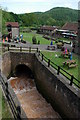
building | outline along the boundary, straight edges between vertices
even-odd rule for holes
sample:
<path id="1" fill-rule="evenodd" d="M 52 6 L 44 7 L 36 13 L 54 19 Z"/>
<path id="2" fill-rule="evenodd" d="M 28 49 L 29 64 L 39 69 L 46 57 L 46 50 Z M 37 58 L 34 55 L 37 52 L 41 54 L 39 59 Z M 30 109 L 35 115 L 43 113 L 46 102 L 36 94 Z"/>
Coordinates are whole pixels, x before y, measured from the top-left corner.
<path id="1" fill-rule="evenodd" d="M 64 24 L 62 28 L 62 30 L 67 30 L 75 34 L 77 34 L 78 30 L 78 23 L 77 22 L 73 23 L 75 22 L 69 22 L 65 24 Z"/>
<path id="2" fill-rule="evenodd" d="M 50 35 L 59 27 L 55 26 L 42 26 L 38 29 L 38 33 L 49 35 Z"/>
<path id="3" fill-rule="evenodd" d="M 14 36 L 19 36 L 19 26 L 18 22 L 6 22 L 6 24 L 7 30 L 9 34 L 8 35 L 8 36 L 11 40 Z"/>
<path id="4" fill-rule="evenodd" d="M 77 22 L 75 23 L 70 22 L 65 24 L 64 24 L 62 28 L 57 30 L 57 34 L 61 35 L 61 36 L 72 39 L 76 39 L 77 38 L 78 28 L 78 23 Z"/>

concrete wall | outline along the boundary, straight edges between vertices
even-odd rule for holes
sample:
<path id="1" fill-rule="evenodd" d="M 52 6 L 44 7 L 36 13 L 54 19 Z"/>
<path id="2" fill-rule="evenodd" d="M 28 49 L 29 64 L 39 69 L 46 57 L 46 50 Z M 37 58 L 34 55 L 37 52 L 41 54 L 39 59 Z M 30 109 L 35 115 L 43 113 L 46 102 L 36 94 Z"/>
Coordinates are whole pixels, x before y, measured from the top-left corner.
<path id="1" fill-rule="evenodd" d="M 42 62 L 37 55 L 38 54 L 30 53 L 24 53 L 16 52 L 13 52 L 9 53 L 5 53 L 3 56 L 3 73 L 6 75 L 8 75 L 8 72 L 9 74 L 11 69 L 14 70 L 16 66 L 16 65 L 23 64 L 27 65 L 33 72 L 34 73 L 36 85 L 38 89 L 45 98 L 50 102 L 57 112 L 59 112 L 62 117 L 77 118 L 80 113 L 80 93 L 79 95 L 80 89 L 78 92 L 74 87 L 69 85 L 69 81 L 68 83 L 67 80 L 60 75 L 58 76 L 54 70 L 50 67 L 48 68 L 46 63 Z"/>

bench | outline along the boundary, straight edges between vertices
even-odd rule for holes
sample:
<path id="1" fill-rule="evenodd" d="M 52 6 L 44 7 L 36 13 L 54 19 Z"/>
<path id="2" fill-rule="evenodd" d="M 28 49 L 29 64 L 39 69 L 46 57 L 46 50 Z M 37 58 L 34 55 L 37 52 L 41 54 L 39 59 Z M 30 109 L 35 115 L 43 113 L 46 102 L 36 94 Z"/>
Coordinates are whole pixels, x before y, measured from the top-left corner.
<path id="1" fill-rule="evenodd" d="M 67 67 L 69 68 L 76 67 L 78 65 L 76 64 L 72 64 Z"/>

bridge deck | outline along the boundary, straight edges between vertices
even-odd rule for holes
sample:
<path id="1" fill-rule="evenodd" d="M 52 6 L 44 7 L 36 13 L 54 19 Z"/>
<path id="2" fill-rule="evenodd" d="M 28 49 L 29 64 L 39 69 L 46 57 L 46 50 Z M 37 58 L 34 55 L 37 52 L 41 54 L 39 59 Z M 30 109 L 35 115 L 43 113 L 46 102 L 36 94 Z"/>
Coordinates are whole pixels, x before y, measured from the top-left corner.
<path id="1" fill-rule="evenodd" d="M 20 102 L 22 107 L 26 114 L 28 118 L 60 118 L 59 114 L 53 110 L 53 109 L 50 104 L 46 102 L 46 101 L 37 90 L 35 85 L 34 80 L 30 79 L 28 79 L 21 77 L 22 78 L 17 78 L 10 80 L 10 83 L 14 90 Z"/>

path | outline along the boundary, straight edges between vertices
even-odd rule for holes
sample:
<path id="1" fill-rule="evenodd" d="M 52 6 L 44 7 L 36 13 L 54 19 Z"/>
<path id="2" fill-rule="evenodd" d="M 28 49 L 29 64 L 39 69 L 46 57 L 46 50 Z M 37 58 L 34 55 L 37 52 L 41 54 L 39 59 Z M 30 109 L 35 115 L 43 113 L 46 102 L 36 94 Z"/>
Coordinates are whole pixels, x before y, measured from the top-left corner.
<path id="1" fill-rule="evenodd" d="M 17 96 L 20 102 L 22 107 L 26 114 L 28 118 L 57 118 L 59 119 L 60 117 L 58 113 L 54 111 L 50 104 L 46 102 L 46 101 L 37 90 L 35 84 L 34 80 L 32 79 L 27 78 L 23 77 L 21 78 L 17 78 L 9 80 L 10 83 L 13 88 L 13 89 Z"/>

